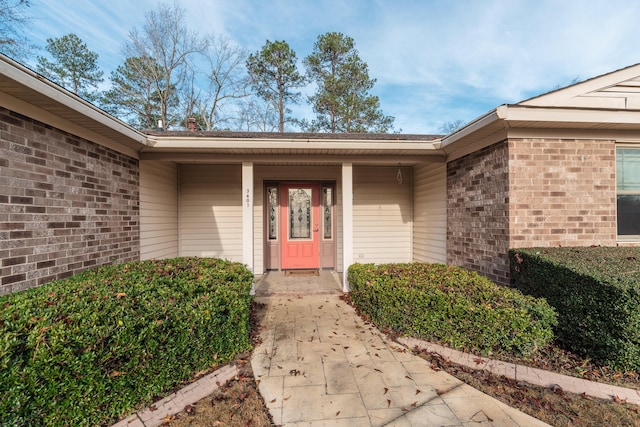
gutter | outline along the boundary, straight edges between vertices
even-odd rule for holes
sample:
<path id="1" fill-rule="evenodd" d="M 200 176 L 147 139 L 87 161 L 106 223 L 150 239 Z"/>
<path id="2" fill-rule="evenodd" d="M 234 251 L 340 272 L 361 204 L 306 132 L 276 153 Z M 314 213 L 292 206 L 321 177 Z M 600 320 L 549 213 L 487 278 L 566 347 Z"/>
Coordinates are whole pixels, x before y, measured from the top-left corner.
<path id="1" fill-rule="evenodd" d="M 508 105 L 505 104 L 498 107 L 483 115 L 469 123 L 462 128 L 457 130 L 453 133 L 443 138 L 439 148 L 445 149 L 459 140 L 464 138 L 489 125 L 500 121 L 504 121 L 504 126 L 505 128 L 509 127 L 506 121 L 508 116 Z"/>
<path id="2" fill-rule="evenodd" d="M 440 147 L 440 140 L 431 140 L 427 142 L 404 141 L 374 140 L 360 140 L 342 139 L 338 140 L 318 139 L 285 139 L 263 138 L 243 138 L 207 137 L 171 137 L 153 136 L 148 136 L 148 146 L 157 149 L 201 149 L 205 148 L 226 149 L 263 149 L 267 148 L 274 149 L 282 148 L 291 149 L 311 149 L 370 150 L 413 150 L 420 151 L 425 150 L 429 151 L 436 150 Z"/>
<path id="3" fill-rule="evenodd" d="M 130 139 L 144 146 L 148 146 L 147 136 L 69 91 L 43 77 L 39 74 L 19 63 L 4 55 L 0 54 L 0 72 L 9 78 L 22 85 L 65 106 Z"/>

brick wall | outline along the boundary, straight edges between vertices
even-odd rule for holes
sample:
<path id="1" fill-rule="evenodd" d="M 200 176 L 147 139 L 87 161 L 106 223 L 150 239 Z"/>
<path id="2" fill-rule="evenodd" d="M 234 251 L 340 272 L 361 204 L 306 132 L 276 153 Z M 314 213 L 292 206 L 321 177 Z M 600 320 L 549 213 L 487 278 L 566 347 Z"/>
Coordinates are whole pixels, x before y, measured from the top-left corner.
<path id="1" fill-rule="evenodd" d="M 593 245 L 616 246 L 616 220 L 615 141 L 605 141 L 542 139 L 510 140 L 509 149 L 511 193 L 510 202 L 510 247 L 588 246 Z"/>
<path id="2" fill-rule="evenodd" d="M 0 107 L 0 295 L 37 286 L 52 280 L 64 278 L 88 268 L 117 261 L 122 262 L 139 259 L 139 197 L 138 193 L 139 173 L 137 160 L 48 126 Z"/>
<path id="3" fill-rule="evenodd" d="M 613 141 L 602 141 L 534 139 L 513 139 L 493 145 L 447 164 L 447 262 L 477 271 L 498 283 L 509 284 L 509 268 L 507 254 L 509 248 L 528 247 L 616 245 L 616 210 L 615 145 Z"/>
<path id="4" fill-rule="evenodd" d="M 506 141 L 484 149 L 448 163 L 447 168 L 447 262 L 479 272 L 497 283 L 508 283 L 508 233 L 509 223 L 508 212 L 509 202 L 508 149 Z"/>

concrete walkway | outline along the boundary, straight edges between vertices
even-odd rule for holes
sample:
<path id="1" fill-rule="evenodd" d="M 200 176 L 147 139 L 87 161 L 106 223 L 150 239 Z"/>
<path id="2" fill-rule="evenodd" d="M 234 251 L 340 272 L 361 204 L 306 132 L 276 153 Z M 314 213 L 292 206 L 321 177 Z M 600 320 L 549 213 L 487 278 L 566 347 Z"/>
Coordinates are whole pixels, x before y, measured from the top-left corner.
<path id="1" fill-rule="evenodd" d="M 338 285 L 325 277 L 329 293 L 308 295 L 285 292 L 282 283 L 292 278 L 281 276 L 271 276 L 269 284 L 259 283 L 256 290 L 256 300 L 267 305 L 261 334 L 262 342 L 253 352 L 251 363 L 261 393 L 276 425 L 305 427 L 328 426 L 473 426 L 484 425 L 507 426 L 542 426 L 547 425 L 478 391 L 445 373 L 432 370 L 429 363 L 400 345 L 387 340 L 376 328 L 363 322 L 353 309 L 340 298 Z"/>

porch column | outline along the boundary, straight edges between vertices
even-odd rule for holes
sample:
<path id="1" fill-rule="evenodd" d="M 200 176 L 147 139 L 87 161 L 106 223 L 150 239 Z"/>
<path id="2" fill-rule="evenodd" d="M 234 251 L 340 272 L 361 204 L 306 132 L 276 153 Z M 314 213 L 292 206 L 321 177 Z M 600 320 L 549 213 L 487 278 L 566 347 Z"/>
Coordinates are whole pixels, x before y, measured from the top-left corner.
<path id="1" fill-rule="evenodd" d="M 348 268 L 353 262 L 353 168 L 352 163 L 342 163 L 342 193 L 343 249 L 343 292 L 349 292 L 349 285 L 347 279 L 347 274 Z"/>
<path id="2" fill-rule="evenodd" d="M 242 262 L 248 267 L 251 272 L 254 272 L 254 247 L 253 234 L 254 236 L 253 223 L 254 188 L 253 181 L 253 162 L 242 162 L 242 217 L 243 243 Z"/>

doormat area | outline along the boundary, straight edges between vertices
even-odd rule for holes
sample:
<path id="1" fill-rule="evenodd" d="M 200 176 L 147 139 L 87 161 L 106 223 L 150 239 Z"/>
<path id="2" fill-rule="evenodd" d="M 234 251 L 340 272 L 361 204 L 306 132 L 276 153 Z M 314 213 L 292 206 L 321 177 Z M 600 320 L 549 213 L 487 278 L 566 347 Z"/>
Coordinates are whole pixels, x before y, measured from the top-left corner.
<path id="1" fill-rule="evenodd" d="M 315 269 L 302 269 L 298 270 L 286 270 L 285 273 L 285 277 L 290 276 L 319 276 L 319 270 Z"/>

